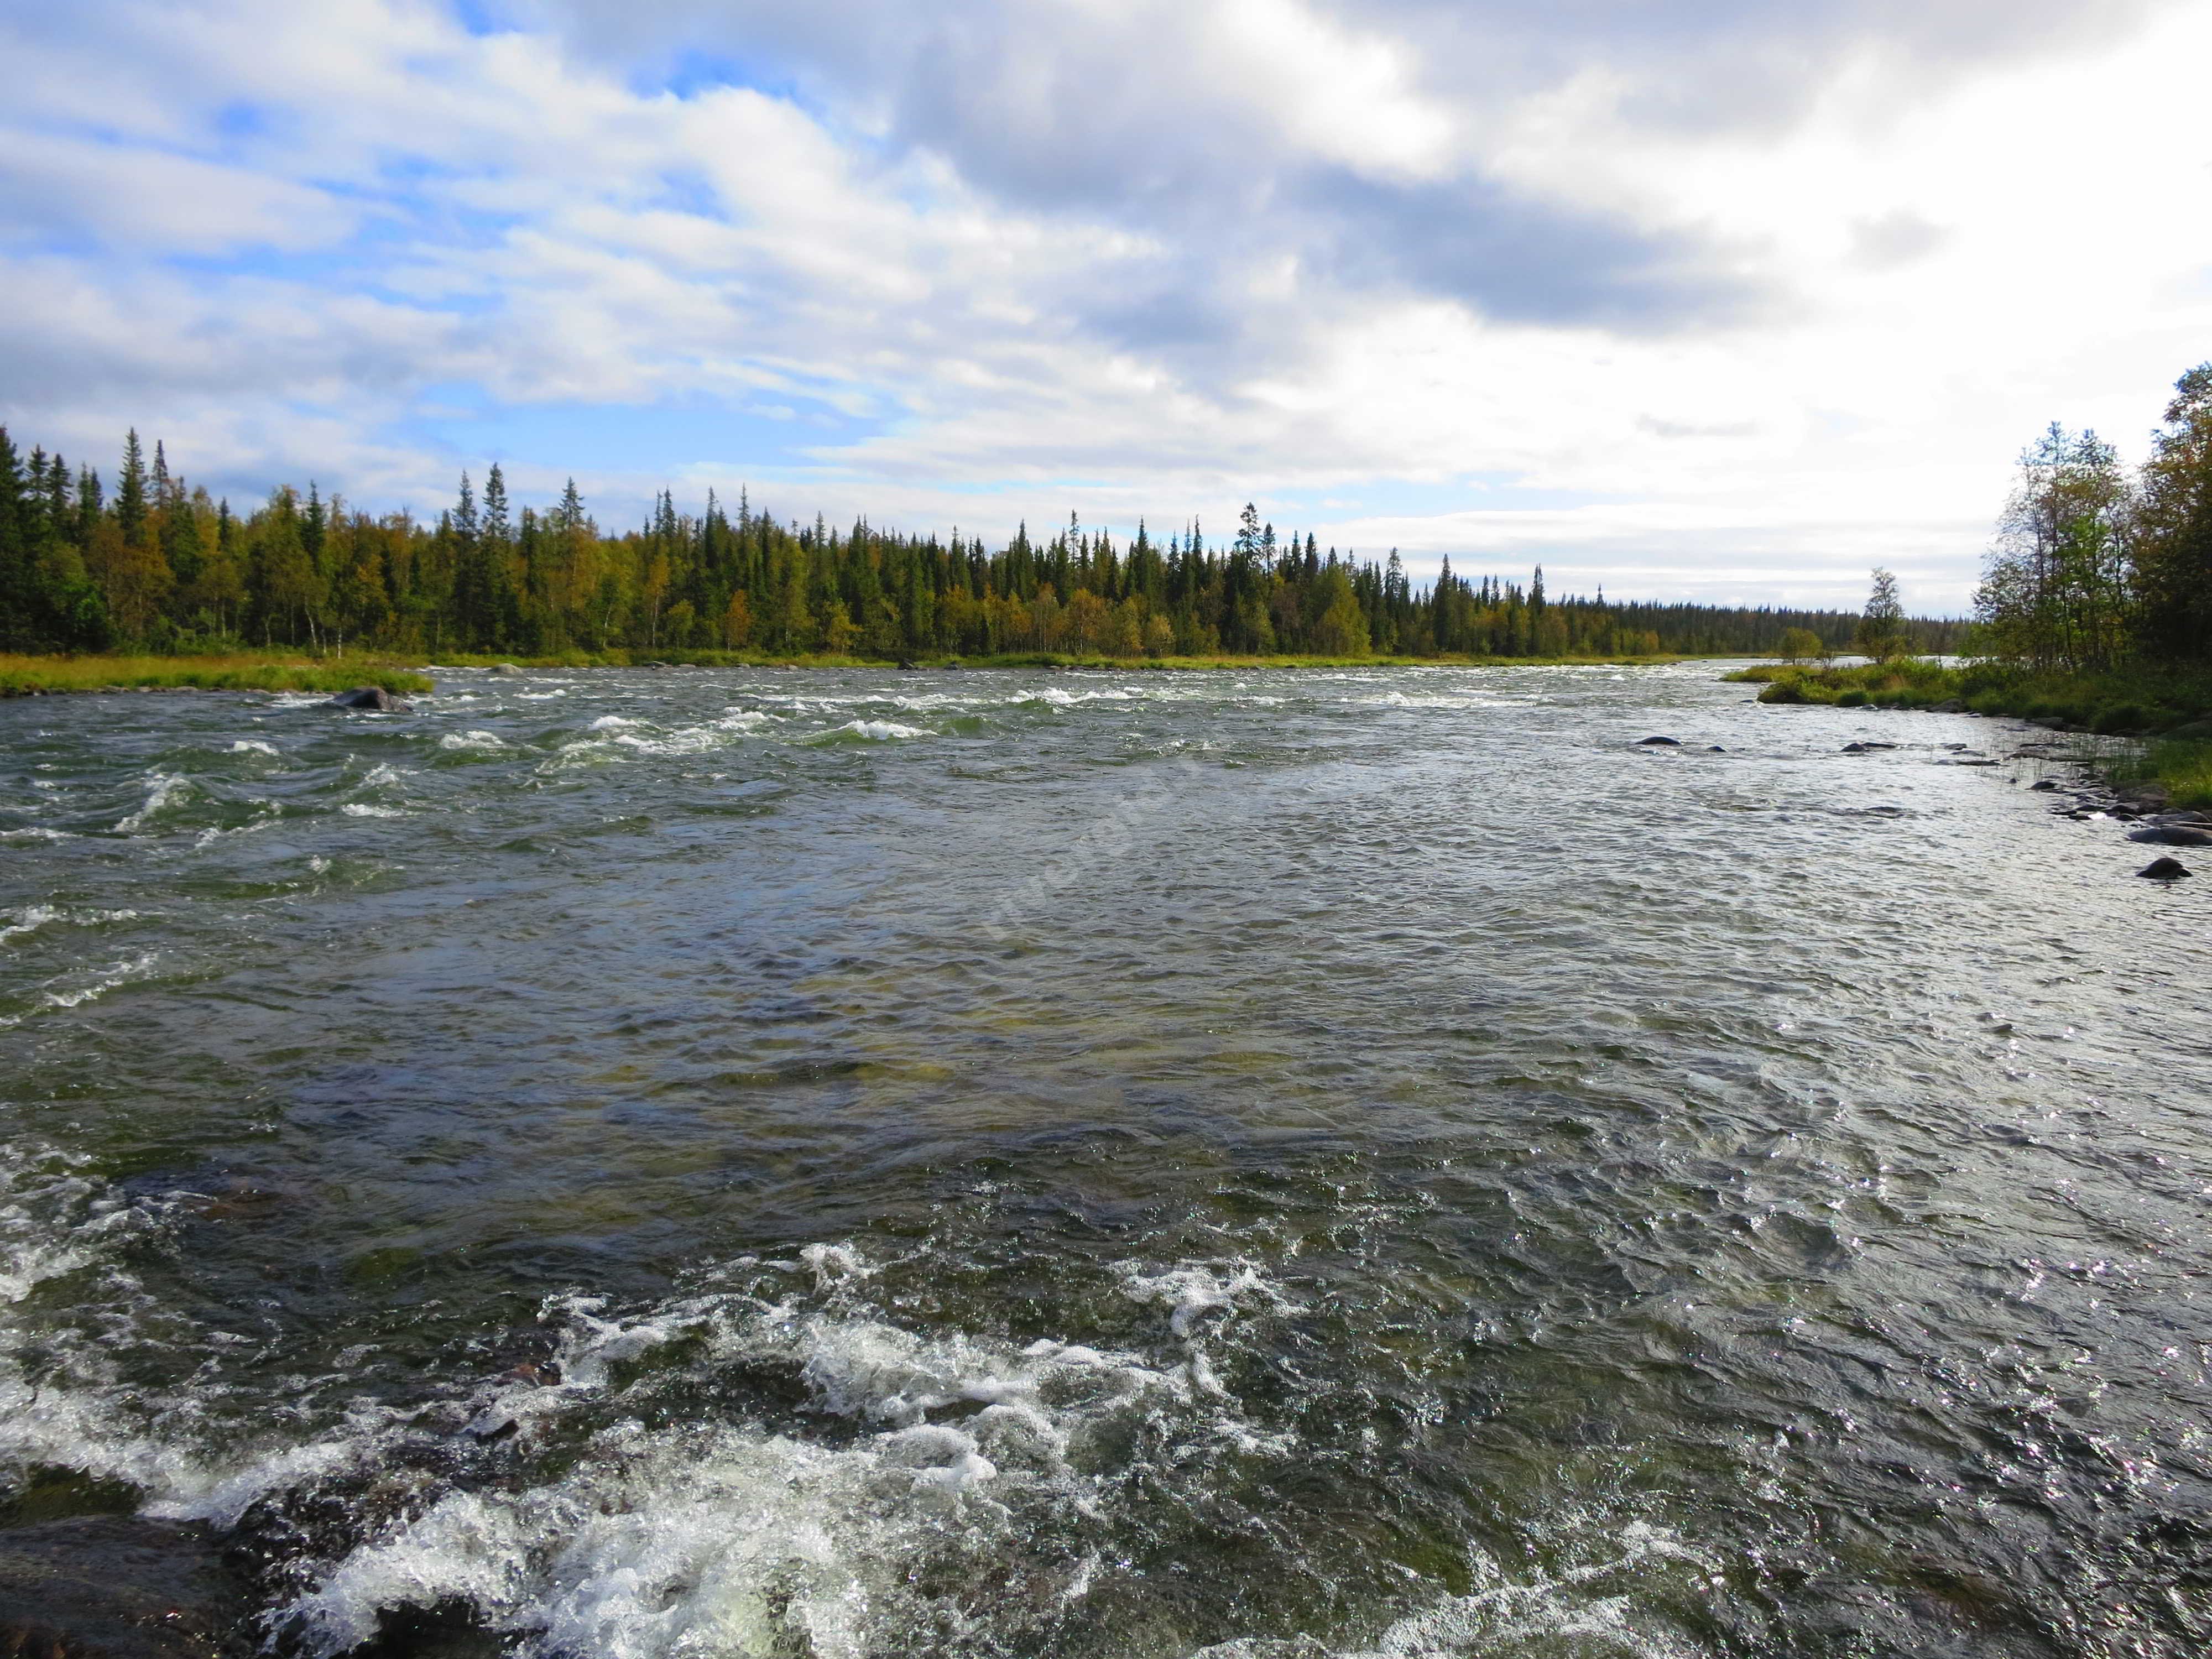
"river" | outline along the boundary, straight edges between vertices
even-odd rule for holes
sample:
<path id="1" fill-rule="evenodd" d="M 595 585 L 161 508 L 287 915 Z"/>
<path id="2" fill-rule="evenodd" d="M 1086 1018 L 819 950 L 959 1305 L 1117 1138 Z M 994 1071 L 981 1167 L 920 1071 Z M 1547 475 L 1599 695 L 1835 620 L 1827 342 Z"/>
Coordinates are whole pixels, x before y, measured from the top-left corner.
<path id="1" fill-rule="evenodd" d="M 0 703 L 0 1496 L 22 1517 L 99 1506 L 209 1524 L 252 1566 L 255 1639 L 324 1659 L 381 1640 L 378 1653 L 1079 1659 L 2200 1655 L 2212 1645 L 2207 1196 L 2212 1191 L 2211 883 L 2132 880 L 2149 849 L 2051 813 L 2011 752 L 2021 728 L 1970 717 L 1762 707 L 1697 665 L 1211 673 L 448 672 L 411 716 L 336 713 L 302 696 L 84 696 Z"/>

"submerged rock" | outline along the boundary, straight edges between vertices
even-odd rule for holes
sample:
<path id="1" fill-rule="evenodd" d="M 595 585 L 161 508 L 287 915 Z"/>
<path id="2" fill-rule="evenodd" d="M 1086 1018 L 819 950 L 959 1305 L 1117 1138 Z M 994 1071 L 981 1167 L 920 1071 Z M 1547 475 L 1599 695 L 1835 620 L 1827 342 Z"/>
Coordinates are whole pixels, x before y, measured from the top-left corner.
<path id="1" fill-rule="evenodd" d="M 489 672 L 494 675 L 503 676 L 519 676 L 523 674 L 525 671 L 518 665 L 511 663 L 501 663 L 493 666 Z"/>
<path id="2" fill-rule="evenodd" d="M 412 712 L 412 705 L 380 687 L 363 685 L 335 694 L 322 706 L 376 712 L 405 713 Z"/>
<path id="3" fill-rule="evenodd" d="M 2166 881 L 2191 877 L 2192 872 L 2178 860 L 2169 856 L 2161 856 L 2136 872 L 2139 878 Z"/>
<path id="4" fill-rule="evenodd" d="M 251 1650 L 235 1635 L 246 1608 L 242 1589 L 225 1568 L 221 1552 L 204 1528 L 122 1516 L 85 1516 L 0 1531 L 0 1653 L 129 1659 L 173 1659 Z"/>
<path id="5" fill-rule="evenodd" d="M 1662 736 L 1651 736 L 1640 740 L 1637 746 L 1650 747 L 1665 747 L 1678 748 L 1682 746 L 1680 740 L 1675 738 Z"/>

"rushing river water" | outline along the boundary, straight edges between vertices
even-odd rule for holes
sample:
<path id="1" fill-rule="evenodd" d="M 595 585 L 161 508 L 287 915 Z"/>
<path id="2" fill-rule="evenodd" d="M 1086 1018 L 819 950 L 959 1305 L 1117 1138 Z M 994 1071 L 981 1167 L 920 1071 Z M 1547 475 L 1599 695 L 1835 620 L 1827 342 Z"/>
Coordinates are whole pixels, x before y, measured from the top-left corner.
<path id="1" fill-rule="evenodd" d="M 0 1504 L 131 1507 L 226 1528 L 280 1651 L 602 1656 L 1253 1659 L 1388 1656 L 2183 1656 L 2212 1648 L 2209 888 L 2130 879 L 2150 850 L 2050 813 L 2005 756 L 2019 729 L 1962 717 L 1758 707 L 1705 666 L 1169 675 L 744 672 L 449 673 L 412 716 L 333 713 L 301 696 L 79 696 L 0 704 Z"/>

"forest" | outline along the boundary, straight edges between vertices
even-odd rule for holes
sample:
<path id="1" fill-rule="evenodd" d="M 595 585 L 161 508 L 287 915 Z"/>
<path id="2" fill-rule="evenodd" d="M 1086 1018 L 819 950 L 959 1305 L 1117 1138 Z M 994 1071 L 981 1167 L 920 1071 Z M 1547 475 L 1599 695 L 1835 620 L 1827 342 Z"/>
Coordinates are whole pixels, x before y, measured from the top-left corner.
<path id="1" fill-rule="evenodd" d="M 682 512 L 665 492 L 645 523 L 612 532 L 598 525 L 572 483 L 556 502 L 517 507 L 496 464 L 430 522 L 405 513 L 368 514 L 318 489 L 281 487 L 242 514 L 174 471 L 159 441 L 149 459 L 134 428 L 108 487 L 97 470 L 36 447 L 25 455 L 0 428 L 0 650 L 187 653 L 258 647 L 386 651 L 412 655 L 737 652 L 897 659 L 1048 653 L 1133 658 L 1213 655 L 1610 657 L 1772 652 L 1792 629 L 1844 649 L 1860 623 L 1855 613 L 1632 601 L 1547 593 L 1540 566 L 1527 583 L 1442 572 L 1417 586 L 1395 550 L 1381 560 L 1319 548 L 1315 535 L 1280 535 L 1248 504 L 1232 538 L 1211 545 L 1197 521 L 1159 540 L 1143 526 L 1123 541 L 1071 520 L 1047 540 L 1022 527 L 996 550 L 977 537 L 915 535 L 780 520 L 740 495 L 732 514 L 710 491 L 701 512 Z M 1940 621 L 1906 623 L 1917 649 L 1948 649 L 1959 625 Z"/>
<path id="2" fill-rule="evenodd" d="M 2093 431 L 2072 432 L 2056 422 L 2022 452 L 1996 532 L 1978 598 L 1978 638 L 1986 654 L 2038 677 L 2098 676 L 2150 672 L 2169 678 L 2212 670 L 2212 362 L 2181 375 L 2143 464 L 2130 471 L 2112 446 Z"/>

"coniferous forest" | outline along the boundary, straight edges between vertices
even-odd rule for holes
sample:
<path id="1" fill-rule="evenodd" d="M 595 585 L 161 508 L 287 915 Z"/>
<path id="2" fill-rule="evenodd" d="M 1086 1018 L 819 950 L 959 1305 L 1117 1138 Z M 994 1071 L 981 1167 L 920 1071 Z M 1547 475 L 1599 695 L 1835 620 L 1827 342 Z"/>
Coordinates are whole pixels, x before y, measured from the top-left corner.
<path id="1" fill-rule="evenodd" d="M 515 506 L 495 464 L 477 487 L 464 474 L 453 504 L 429 522 L 407 513 L 368 514 L 318 489 L 283 487 L 242 514 L 173 471 L 160 441 L 149 457 L 134 429 L 112 478 L 40 447 L 21 453 L 0 428 L 0 648 L 24 651 L 198 651 L 246 647 L 383 650 L 422 656 L 737 651 L 880 658 L 1052 653 L 1133 658 L 1230 654 L 1537 658 L 1772 652 L 1793 628 L 1844 649 L 1859 620 L 1855 614 L 1548 595 L 1540 567 L 1528 583 L 1441 574 L 1417 586 L 1395 550 L 1381 561 L 1319 548 L 1314 535 L 1280 534 L 1248 506 L 1232 538 L 1214 544 L 1196 522 L 1161 539 L 1143 527 L 1122 542 L 1071 520 L 1047 540 L 1022 527 L 999 548 L 956 532 L 949 539 L 781 520 L 740 499 L 684 513 L 664 493 L 646 523 L 612 532 L 596 523 L 573 483 L 549 507 Z M 1949 647 L 1954 623 L 1911 623 L 1918 649 Z"/>

